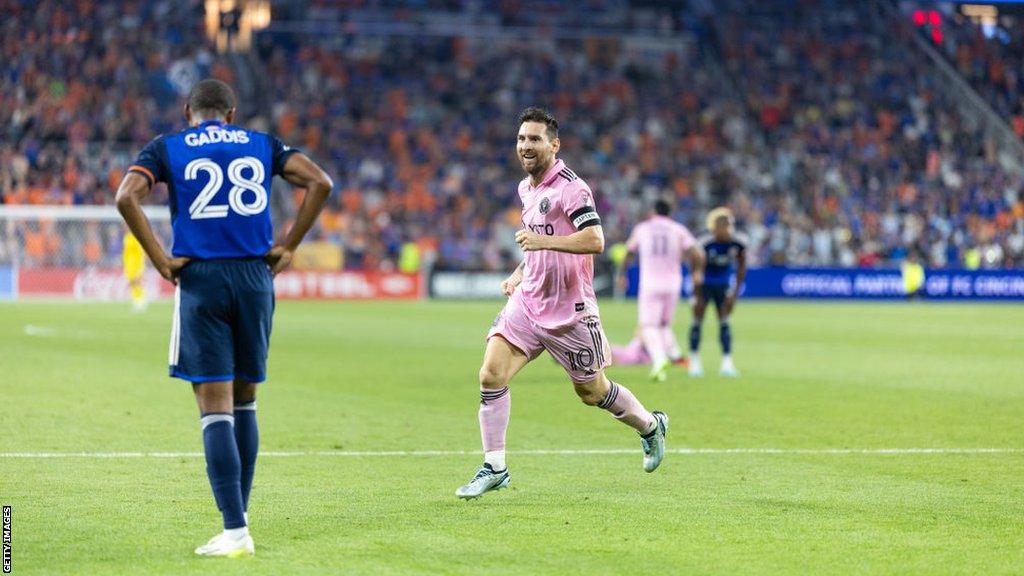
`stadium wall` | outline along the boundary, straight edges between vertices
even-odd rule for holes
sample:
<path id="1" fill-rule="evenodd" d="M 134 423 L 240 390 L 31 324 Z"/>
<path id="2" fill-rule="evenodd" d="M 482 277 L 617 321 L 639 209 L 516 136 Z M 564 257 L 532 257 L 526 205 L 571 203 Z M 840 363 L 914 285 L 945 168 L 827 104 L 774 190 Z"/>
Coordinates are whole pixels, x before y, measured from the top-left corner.
<path id="1" fill-rule="evenodd" d="M 1024 301 L 1024 270 L 991 270 L 923 269 L 923 277 L 916 281 L 905 277 L 901 269 L 788 268 L 782 267 L 750 268 L 741 294 L 747 298 L 861 299 L 870 300 L 903 299 L 913 296 L 938 300 L 989 300 Z M 638 291 L 639 267 L 633 266 L 626 270 L 627 285 L 626 296 L 635 297 Z"/>
<path id="2" fill-rule="evenodd" d="M 427 284 L 427 290 L 429 297 L 437 299 L 461 299 L 466 300 L 503 298 L 500 288 L 501 282 L 508 277 L 509 272 L 434 271 L 429 276 Z M 600 298 L 614 296 L 615 274 L 611 267 L 599 262 L 595 268 L 593 285 L 596 295 Z"/>
<path id="3" fill-rule="evenodd" d="M 1024 301 L 1024 270 L 998 270 L 920 269 L 916 279 L 906 278 L 900 269 L 797 268 L 770 267 L 749 269 L 742 294 L 746 298 L 840 299 L 847 300 L 901 300 L 912 296 L 935 300 L 980 301 Z M 508 274 L 491 272 L 436 272 L 430 276 L 427 289 L 432 299 L 502 299 L 499 284 Z M 625 269 L 625 296 L 632 298 L 637 296 L 639 270 L 635 265 Z M 609 278 L 597 273 L 594 284 L 605 288 L 615 283 Z M 683 295 L 689 295 L 690 277 L 684 273 L 686 280 Z M 598 294 L 606 297 L 612 295 L 609 289 L 602 289 Z"/>
<path id="4" fill-rule="evenodd" d="M 287 271 L 278 275 L 274 281 L 277 298 L 288 299 L 366 300 L 404 300 L 417 299 L 423 297 L 423 283 L 420 274 L 406 273 L 366 271 Z"/>
<path id="5" fill-rule="evenodd" d="M 972 270 L 944 269 L 926 270 L 917 282 L 908 282 L 900 269 L 770 268 L 750 268 L 741 294 L 746 298 L 772 298 L 870 300 L 899 300 L 914 296 L 935 300 L 976 301 L 1024 301 L 1024 270 Z M 278 299 L 319 300 L 411 300 L 429 297 L 439 299 L 502 299 L 499 286 L 507 274 L 491 272 L 436 272 L 426 277 L 418 274 L 366 271 L 305 271 L 289 270 L 275 277 L 275 291 Z M 129 295 L 127 282 L 119 268 L 16 268 L 0 266 L 0 301 L 39 298 L 99 301 L 127 300 Z M 144 281 L 149 297 L 167 298 L 173 295 L 174 287 L 152 270 L 147 270 Z M 625 269 L 625 297 L 637 296 L 639 272 L 636 266 Z M 595 279 L 601 297 L 611 297 L 614 281 L 610 276 L 599 274 Z M 687 274 L 683 295 L 689 294 L 689 278 Z"/>
<path id="6" fill-rule="evenodd" d="M 423 283 L 419 274 L 351 271 L 299 271 L 291 270 L 279 274 L 274 281 L 276 295 L 279 299 L 376 300 L 417 299 L 422 297 Z M 0 300 L 40 298 L 97 301 L 129 300 L 129 288 L 120 268 L 66 268 L 56 267 L 15 269 L 0 266 Z M 162 279 L 156 271 L 149 269 L 144 276 L 144 285 L 150 298 L 168 298 L 174 295 L 174 286 Z"/>
<path id="7" fill-rule="evenodd" d="M 12 267 L 6 266 L 0 266 L 0 301 L 8 300 L 12 300 L 16 298 L 17 281 L 17 276 L 16 272 Z"/>

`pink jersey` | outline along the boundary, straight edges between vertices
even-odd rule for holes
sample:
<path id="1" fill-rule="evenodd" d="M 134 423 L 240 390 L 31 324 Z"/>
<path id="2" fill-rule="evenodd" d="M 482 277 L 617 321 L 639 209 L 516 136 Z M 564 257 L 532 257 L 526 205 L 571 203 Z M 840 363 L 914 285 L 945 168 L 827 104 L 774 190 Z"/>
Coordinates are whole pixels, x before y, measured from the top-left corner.
<path id="1" fill-rule="evenodd" d="M 583 317 L 597 315 L 598 309 L 593 286 L 593 257 L 547 250 L 525 252 L 523 280 L 514 296 L 522 298 L 523 308 L 532 321 L 545 329 L 555 329 L 569 325 Z M 539 234 L 566 236 L 586 227 L 600 224 L 592 193 L 586 183 L 565 166 L 563 161 L 557 159 L 537 187 L 531 187 L 528 177 L 520 183 L 518 190 L 523 206 L 522 221 L 527 228 Z"/>
<path id="2" fill-rule="evenodd" d="M 638 252 L 640 259 L 640 281 L 639 292 L 644 293 L 668 293 L 679 294 L 682 287 L 681 263 L 684 255 L 695 243 L 695 238 L 685 226 L 665 216 L 656 215 L 636 225 L 627 243 L 627 248 L 633 252 Z"/>

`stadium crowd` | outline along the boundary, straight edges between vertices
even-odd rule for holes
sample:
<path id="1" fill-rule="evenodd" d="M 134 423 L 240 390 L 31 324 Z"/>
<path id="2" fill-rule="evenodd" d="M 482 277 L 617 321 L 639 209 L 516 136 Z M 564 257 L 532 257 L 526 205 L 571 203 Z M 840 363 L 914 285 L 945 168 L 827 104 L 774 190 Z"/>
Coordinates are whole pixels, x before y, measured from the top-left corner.
<path id="1" fill-rule="evenodd" d="M 911 255 L 932 266 L 1024 267 L 1024 180 L 996 162 L 996 148 L 952 102 L 939 76 L 913 47 L 904 26 L 884 21 L 865 28 L 864 3 L 822 4 L 801 1 L 784 10 L 777 3 L 731 0 L 710 4 L 710 18 L 683 26 L 680 19 L 662 26 L 673 31 L 644 44 L 622 39 L 541 38 L 527 43 L 515 38 L 347 36 L 340 40 L 309 43 L 310 38 L 280 34 L 258 37 L 255 54 L 267 109 L 257 111 L 242 93 L 241 116 L 324 162 L 339 186 L 316 230 L 315 238 L 343 246 L 345 268 L 392 268 L 405 246 L 415 242 L 430 262 L 447 269 L 507 269 L 519 255 L 512 236 L 520 224 L 516 185 L 522 176 L 513 152 L 516 113 L 529 103 L 549 106 L 562 123 L 562 156 L 596 191 L 609 243 L 622 241 L 657 196 L 675 197 L 679 218 L 698 230 L 709 207 L 728 203 L 751 241 L 751 260 L 754 265 L 890 266 Z M 0 8 L 21 8 L 4 20 L 0 70 L 0 193 L 5 203 L 111 204 L 117 180 L 135 152 L 154 134 L 180 128 L 180 94 L 191 78 L 210 74 L 231 82 L 235 71 L 203 41 L 194 9 L 173 2 L 55 3 L 44 10 L 0 0 Z M 287 218 L 299 197 L 283 188 L 277 193 L 280 210 Z M 1008 118 L 1020 112 L 1016 93 L 998 110 Z M 990 65 L 999 47 L 986 46 L 972 57 Z"/>
<path id="2" fill-rule="evenodd" d="M 1024 180 L 1007 172 L 997 162 L 994 145 L 961 113 L 921 52 L 912 48 L 911 28 L 894 19 L 879 19 L 872 3 L 793 3 L 789 6 L 745 0 L 732 0 L 718 4 L 723 13 L 715 19 L 726 64 L 765 136 L 772 178 L 766 180 L 769 190 L 739 204 L 750 231 L 767 235 L 767 255 L 779 263 L 860 265 L 867 266 L 901 260 L 910 251 L 932 266 L 961 265 L 975 248 L 989 266 L 1019 266 L 1024 252 L 1020 192 Z"/>
<path id="3" fill-rule="evenodd" d="M 984 26 L 961 14 L 954 13 L 943 17 L 941 26 L 942 50 L 947 59 L 957 71 L 993 108 L 1000 116 L 1007 119 L 1018 136 L 1024 138 L 1024 31 L 1021 26 L 1024 22 L 1017 15 L 1003 15 L 995 24 Z M 922 5 L 918 9 L 928 8 Z"/>

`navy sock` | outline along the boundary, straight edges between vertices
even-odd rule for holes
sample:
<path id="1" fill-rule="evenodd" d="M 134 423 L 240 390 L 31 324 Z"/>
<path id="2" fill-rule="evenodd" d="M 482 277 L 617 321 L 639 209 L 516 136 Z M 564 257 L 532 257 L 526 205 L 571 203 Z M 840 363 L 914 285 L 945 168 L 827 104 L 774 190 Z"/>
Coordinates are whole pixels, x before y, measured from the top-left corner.
<path id="1" fill-rule="evenodd" d="M 225 530 L 247 526 L 243 515 L 243 504 L 240 483 L 241 464 L 233 426 L 233 416 L 225 413 L 207 413 L 202 416 L 203 436 L 208 476 L 218 508 L 222 512 Z"/>
<path id="2" fill-rule="evenodd" d="M 690 352 L 694 354 L 699 350 L 701 337 L 701 323 L 696 321 L 691 324 L 689 335 Z"/>
<path id="3" fill-rule="evenodd" d="M 729 323 L 727 322 L 721 322 L 719 334 L 723 354 L 727 355 L 731 354 L 732 337 Z"/>
<path id="4" fill-rule="evenodd" d="M 234 431 L 241 463 L 241 473 L 240 478 L 243 509 L 247 511 L 249 499 L 255 468 L 259 444 L 259 437 L 256 414 L 256 402 L 235 405 L 234 416 L 235 420 Z"/>

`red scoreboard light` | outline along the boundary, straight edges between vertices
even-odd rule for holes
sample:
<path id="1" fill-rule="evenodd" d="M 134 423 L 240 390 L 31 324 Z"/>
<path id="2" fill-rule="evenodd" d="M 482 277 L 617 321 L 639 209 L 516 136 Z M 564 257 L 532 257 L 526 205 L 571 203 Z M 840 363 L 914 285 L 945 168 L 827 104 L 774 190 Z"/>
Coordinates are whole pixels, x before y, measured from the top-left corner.
<path id="1" fill-rule="evenodd" d="M 940 12 L 936 10 L 927 10 L 917 9 L 912 12 L 911 19 L 914 25 L 919 28 L 923 28 L 931 40 L 936 44 L 942 44 L 944 37 L 943 32 L 941 28 L 942 24 L 942 16 Z"/>

